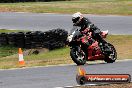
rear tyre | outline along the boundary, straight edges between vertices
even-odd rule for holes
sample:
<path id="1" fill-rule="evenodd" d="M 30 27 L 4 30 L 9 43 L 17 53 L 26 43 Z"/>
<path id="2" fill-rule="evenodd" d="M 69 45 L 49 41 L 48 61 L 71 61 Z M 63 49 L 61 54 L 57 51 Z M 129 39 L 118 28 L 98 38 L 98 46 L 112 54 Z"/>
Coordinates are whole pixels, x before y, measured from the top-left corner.
<path id="1" fill-rule="evenodd" d="M 70 55 L 73 61 L 78 65 L 84 65 L 86 62 L 86 55 L 84 51 L 82 49 L 80 54 L 77 50 L 77 48 L 72 48 L 70 52 Z"/>
<path id="2" fill-rule="evenodd" d="M 116 61 L 117 57 L 117 53 L 115 48 L 112 44 L 108 43 L 108 45 L 110 48 L 112 52 L 108 55 L 104 56 L 107 57 L 103 60 L 108 63 L 112 63 Z"/>

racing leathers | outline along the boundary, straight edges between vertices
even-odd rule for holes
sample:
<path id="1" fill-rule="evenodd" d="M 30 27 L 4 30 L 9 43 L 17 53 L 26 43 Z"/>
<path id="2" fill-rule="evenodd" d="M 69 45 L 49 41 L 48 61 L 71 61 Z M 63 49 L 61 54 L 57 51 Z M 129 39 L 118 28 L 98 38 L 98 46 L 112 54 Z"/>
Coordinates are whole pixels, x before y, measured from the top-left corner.
<path id="1" fill-rule="evenodd" d="M 82 28 L 79 30 L 82 34 L 85 34 L 85 31 L 88 30 L 92 32 L 93 39 L 98 41 L 101 48 L 105 48 L 103 47 L 107 45 L 107 42 L 102 38 L 100 29 L 96 26 L 93 24 L 92 23 L 88 18 L 83 17 L 79 23 L 75 25 L 72 26 L 77 26 Z M 88 46 L 92 44 L 91 42 L 91 44 L 88 42 L 84 43 Z M 104 49 L 108 51 L 108 47 L 107 49 Z"/>

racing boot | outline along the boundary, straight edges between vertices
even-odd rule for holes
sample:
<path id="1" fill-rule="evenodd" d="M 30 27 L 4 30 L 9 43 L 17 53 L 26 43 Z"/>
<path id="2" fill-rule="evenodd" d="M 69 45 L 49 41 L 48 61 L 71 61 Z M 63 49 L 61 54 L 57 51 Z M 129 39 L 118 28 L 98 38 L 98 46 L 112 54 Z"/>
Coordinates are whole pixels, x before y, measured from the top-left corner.
<path id="1" fill-rule="evenodd" d="M 101 47 L 101 51 L 105 54 L 110 54 L 111 52 L 110 48 L 107 42 L 105 42 L 101 43 L 103 42 L 99 43 L 100 49 Z"/>
<path id="2" fill-rule="evenodd" d="M 100 37 L 99 39 L 98 37 L 99 41 L 98 39 L 99 45 L 103 53 L 107 53 L 107 54 L 111 52 L 110 48 L 108 44 L 104 39 Z"/>

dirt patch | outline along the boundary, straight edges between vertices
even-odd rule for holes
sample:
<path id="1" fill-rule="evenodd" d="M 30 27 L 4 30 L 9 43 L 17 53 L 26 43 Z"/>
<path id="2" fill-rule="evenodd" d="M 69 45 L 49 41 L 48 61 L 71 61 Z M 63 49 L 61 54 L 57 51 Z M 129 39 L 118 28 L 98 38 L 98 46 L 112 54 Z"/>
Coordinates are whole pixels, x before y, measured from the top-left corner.
<path id="1" fill-rule="evenodd" d="M 39 48 L 35 49 L 29 49 L 23 52 L 24 56 L 30 55 L 33 54 L 37 55 L 38 54 L 44 53 L 49 51 L 49 49 L 43 48 Z"/>

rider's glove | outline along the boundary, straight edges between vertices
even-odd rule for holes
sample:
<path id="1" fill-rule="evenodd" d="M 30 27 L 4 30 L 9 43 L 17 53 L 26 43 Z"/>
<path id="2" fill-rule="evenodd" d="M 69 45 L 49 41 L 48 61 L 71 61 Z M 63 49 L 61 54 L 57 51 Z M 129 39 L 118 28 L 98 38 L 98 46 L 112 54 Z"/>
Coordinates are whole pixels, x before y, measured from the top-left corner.
<path id="1" fill-rule="evenodd" d="M 90 31 L 94 32 L 95 33 L 99 33 L 97 34 L 101 33 L 100 29 L 96 26 L 94 24 L 90 24 L 89 27 Z"/>
<path id="2" fill-rule="evenodd" d="M 90 29 L 92 29 L 94 26 L 94 24 L 89 24 L 88 27 Z"/>

